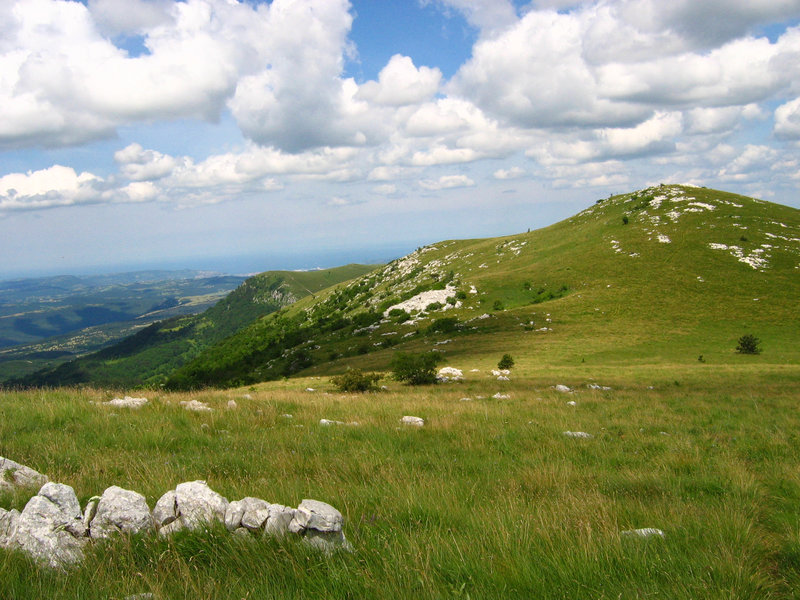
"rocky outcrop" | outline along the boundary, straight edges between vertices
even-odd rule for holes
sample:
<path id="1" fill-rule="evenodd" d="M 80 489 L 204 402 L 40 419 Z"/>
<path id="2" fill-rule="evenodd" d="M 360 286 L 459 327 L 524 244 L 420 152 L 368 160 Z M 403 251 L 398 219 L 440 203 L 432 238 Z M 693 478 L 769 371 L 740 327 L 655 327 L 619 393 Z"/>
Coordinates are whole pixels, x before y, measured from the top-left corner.
<path id="1" fill-rule="evenodd" d="M 117 486 L 108 487 L 101 496 L 89 499 L 83 512 L 74 490 L 68 485 L 49 482 L 44 484 L 37 495 L 31 498 L 22 511 L 0 509 L 0 548 L 19 549 L 41 562 L 60 569 L 76 565 L 82 560 L 84 546 L 92 541 L 104 540 L 116 535 L 135 535 L 156 531 L 163 536 L 183 529 L 194 530 L 220 522 L 231 532 L 242 535 L 283 536 L 291 533 L 300 536 L 306 543 L 326 553 L 351 548 L 344 535 L 342 513 L 326 503 L 314 500 L 303 500 L 297 509 L 251 497 L 231 502 L 213 490 L 203 481 L 184 482 L 162 495 L 151 512 L 143 495 Z"/>

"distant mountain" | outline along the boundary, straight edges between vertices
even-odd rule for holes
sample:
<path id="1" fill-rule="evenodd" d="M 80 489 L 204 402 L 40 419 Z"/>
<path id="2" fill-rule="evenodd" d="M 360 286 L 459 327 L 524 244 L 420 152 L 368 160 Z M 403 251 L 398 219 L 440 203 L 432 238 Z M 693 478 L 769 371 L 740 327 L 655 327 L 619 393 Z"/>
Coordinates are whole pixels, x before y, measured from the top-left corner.
<path id="1" fill-rule="evenodd" d="M 4 281 L 0 282 L 0 348 L 32 343 L 99 325 L 142 319 L 146 322 L 188 312 L 198 312 L 197 305 L 215 301 L 244 281 L 244 277 L 203 273 L 198 271 L 161 272 L 148 271 L 123 274 L 83 277 L 65 276 Z"/>
<path id="2" fill-rule="evenodd" d="M 201 314 L 174 317 L 152 324 L 133 335 L 97 352 L 63 364 L 53 369 L 47 369 L 9 381 L 8 385 L 68 385 L 88 383 L 102 385 L 132 386 L 160 384 L 173 371 L 208 347 L 222 340 L 258 318 L 295 302 L 301 298 L 318 293 L 322 289 L 372 270 L 375 266 L 349 265 L 333 269 L 300 272 L 282 271 L 270 271 L 248 279 L 226 297 Z"/>
<path id="3" fill-rule="evenodd" d="M 447 241 L 428 246 L 350 282 L 338 285 L 259 320 L 201 352 L 166 379 L 173 388 L 241 385 L 297 373 L 318 374 L 337 372 L 348 366 L 385 369 L 394 350 L 438 351 L 462 366 L 497 358 L 509 351 L 523 364 L 659 364 L 663 362 L 723 363 L 742 359 L 733 352 L 738 336 L 754 332 L 769 350 L 755 360 L 779 363 L 800 361 L 800 210 L 720 191 L 686 186 L 664 185 L 600 200 L 576 216 L 541 230 L 501 238 Z"/>

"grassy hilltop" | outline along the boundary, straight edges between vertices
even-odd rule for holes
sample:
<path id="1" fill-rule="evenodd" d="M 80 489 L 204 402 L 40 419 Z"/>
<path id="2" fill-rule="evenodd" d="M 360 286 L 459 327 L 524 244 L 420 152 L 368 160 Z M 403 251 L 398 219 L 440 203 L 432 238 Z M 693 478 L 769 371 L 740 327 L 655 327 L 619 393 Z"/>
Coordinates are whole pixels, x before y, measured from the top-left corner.
<path id="1" fill-rule="evenodd" d="M 419 351 L 435 349 L 466 368 L 500 352 L 511 352 L 523 365 L 546 364 L 551 366 L 680 363 L 727 363 L 741 359 L 733 353 L 739 335 L 755 333 L 769 350 L 761 360 L 778 363 L 797 362 L 800 358 L 797 300 L 800 294 L 800 210 L 710 189 L 678 186 L 661 186 L 605 199 L 572 218 L 537 231 L 494 239 L 448 241 L 428 246 L 375 271 L 261 319 L 194 358 L 170 377 L 167 384 L 180 388 L 240 385 L 296 373 L 319 374 L 340 371 L 349 366 L 384 369 L 396 349 Z M 411 315 L 399 310 L 383 314 L 399 303 L 434 289 L 449 290 L 448 299 Z"/>

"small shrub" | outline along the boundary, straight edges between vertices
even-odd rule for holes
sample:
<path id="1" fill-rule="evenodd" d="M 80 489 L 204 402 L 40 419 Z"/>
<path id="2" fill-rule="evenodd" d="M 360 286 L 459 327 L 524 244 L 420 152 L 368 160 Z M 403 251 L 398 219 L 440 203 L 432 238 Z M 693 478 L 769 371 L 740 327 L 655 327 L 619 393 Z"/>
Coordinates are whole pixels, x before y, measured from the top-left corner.
<path id="1" fill-rule="evenodd" d="M 493 310 L 498 311 L 504 310 L 504 305 L 502 301 L 500 300 L 495 300 L 494 304 L 493 305 Z"/>
<path id="2" fill-rule="evenodd" d="M 330 381 L 340 392 L 365 392 L 377 390 L 377 383 L 380 379 L 382 375 L 375 373 L 365 373 L 358 369 L 348 369 L 345 373 L 337 376 L 331 377 Z"/>
<path id="3" fill-rule="evenodd" d="M 434 320 L 427 330 L 430 332 L 449 333 L 458 329 L 458 320 L 454 317 L 447 317 L 445 318 L 441 318 Z"/>
<path id="4" fill-rule="evenodd" d="M 408 353 L 400 352 L 394 355 L 390 364 L 394 379 L 400 381 L 413 385 L 431 384 L 436 382 L 436 366 L 443 358 L 437 353 Z"/>
<path id="5" fill-rule="evenodd" d="M 456 294 L 456 298 L 459 300 L 466 300 L 467 298 L 467 292 L 463 290 L 459 290 Z"/>
<path id="6" fill-rule="evenodd" d="M 438 310 L 442 308 L 442 304 L 439 302 L 434 302 L 427 305 L 427 306 L 425 310 L 428 311 L 433 311 Z"/>
<path id="7" fill-rule="evenodd" d="M 389 311 L 388 316 L 391 317 L 398 317 L 407 314 L 406 311 L 400 308 L 394 308 Z"/>
<path id="8" fill-rule="evenodd" d="M 623 225 L 627 225 L 629 223 L 629 219 L 627 215 L 625 216 L 623 216 L 622 219 Z"/>
<path id="9" fill-rule="evenodd" d="M 745 334 L 739 338 L 738 343 L 736 348 L 736 352 L 742 354 L 760 354 L 761 350 L 760 345 L 760 340 L 752 334 Z"/>
<path id="10" fill-rule="evenodd" d="M 504 354 L 500 361 L 499 361 L 497 365 L 499 369 L 510 369 L 514 366 L 515 362 L 510 354 Z"/>
<path id="11" fill-rule="evenodd" d="M 394 318 L 394 321 L 398 323 L 403 323 L 411 318 L 410 314 L 402 310 L 402 314 L 398 315 Z"/>

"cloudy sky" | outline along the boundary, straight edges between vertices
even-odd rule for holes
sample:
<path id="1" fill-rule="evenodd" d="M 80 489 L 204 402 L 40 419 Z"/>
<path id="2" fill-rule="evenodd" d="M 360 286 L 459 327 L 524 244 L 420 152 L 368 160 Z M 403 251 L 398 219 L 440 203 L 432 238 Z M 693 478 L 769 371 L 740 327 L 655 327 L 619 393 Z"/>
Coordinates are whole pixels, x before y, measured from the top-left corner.
<path id="1" fill-rule="evenodd" d="M 158 264 L 243 271 L 335 265 L 344 261 L 388 259 L 436 240 L 508 234 L 560 221 L 604 196 L 661 182 L 702 184 L 800 207 L 800 0 L 272 0 L 1 0 L 0 5 L 0 276 L 87 272 Z"/>

